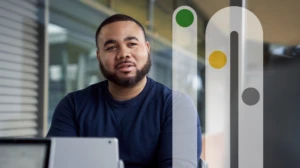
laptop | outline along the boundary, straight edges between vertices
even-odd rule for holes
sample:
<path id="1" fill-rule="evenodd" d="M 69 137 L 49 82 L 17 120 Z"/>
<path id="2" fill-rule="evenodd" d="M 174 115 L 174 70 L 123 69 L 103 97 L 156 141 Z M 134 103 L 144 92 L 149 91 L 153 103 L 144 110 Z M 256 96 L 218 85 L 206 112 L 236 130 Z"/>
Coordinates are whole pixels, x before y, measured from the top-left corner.
<path id="1" fill-rule="evenodd" d="M 53 156 L 53 168 L 66 168 L 68 167 L 73 168 L 81 168 L 85 167 L 92 168 L 115 168 L 122 167 L 122 163 L 119 159 L 119 155 L 118 140 L 115 138 L 51 138 L 52 142 L 54 145 L 53 152 L 55 153 Z"/>
<path id="2" fill-rule="evenodd" d="M 49 168 L 51 144 L 51 140 L 47 139 L 9 139 L 5 138 L 7 139 L 0 139 L 0 167 L 3 168 Z"/>

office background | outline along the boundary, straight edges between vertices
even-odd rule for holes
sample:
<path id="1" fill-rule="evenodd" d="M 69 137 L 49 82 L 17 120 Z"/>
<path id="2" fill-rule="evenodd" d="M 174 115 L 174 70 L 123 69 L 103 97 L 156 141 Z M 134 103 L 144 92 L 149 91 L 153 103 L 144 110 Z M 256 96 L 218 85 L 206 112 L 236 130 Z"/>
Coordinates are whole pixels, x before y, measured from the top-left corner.
<path id="1" fill-rule="evenodd" d="M 216 148 L 220 145 L 218 135 L 209 136 L 205 128 L 205 109 L 204 102 L 205 88 L 204 84 L 205 30 L 206 25 L 211 16 L 220 9 L 229 6 L 229 0 L 205 0 L 201 1 L 195 0 L 71 0 L 0 0 L 0 137 L 44 137 L 49 128 L 54 110 L 58 103 L 67 93 L 84 88 L 94 83 L 104 80 L 100 72 L 96 59 L 95 32 L 100 23 L 107 17 L 116 13 L 122 13 L 130 15 L 140 21 L 146 29 L 151 46 L 152 66 L 149 76 L 167 86 L 172 87 L 172 67 L 171 63 L 172 53 L 172 13 L 178 6 L 187 5 L 193 7 L 198 15 L 198 76 L 187 75 L 187 79 L 182 79 L 186 92 L 198 92 L 197 108 L 201 121 L 201 127 L 203 134 L 203 151 L 202 155 L 205 159 L 205 141 L 214 142 Z M 287 2 L 278 0 L 255 0 L 247 2 L 247 8 L 256 14 L 260 20 L 264 29 L 265 51 L 264 55 L 266 68 L 274 60 L 278 59 L 287 60 L 300 55 L 300 50 L 297 46 L 300 42 L 300 23 L 298 19 L 299 11 L 296 6 L 300 6 L 298 0 L 291 0 Z M 216 158 L 222 156 L 222 152 L 215 152 Z"/>

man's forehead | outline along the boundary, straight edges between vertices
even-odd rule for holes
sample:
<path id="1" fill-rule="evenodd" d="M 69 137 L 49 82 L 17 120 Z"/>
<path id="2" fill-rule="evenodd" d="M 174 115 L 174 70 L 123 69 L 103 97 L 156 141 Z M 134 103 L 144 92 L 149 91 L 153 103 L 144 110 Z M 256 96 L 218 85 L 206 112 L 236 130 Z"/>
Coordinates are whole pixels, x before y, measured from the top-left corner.
<path id="1" fill-rule="evenodd" d="M 105 40 L 111 38 L 123 38 L 127 36 L 134 36 L 138 38 L 138 39 L 143 37 L 143 32 L 141 28 L 134 22 L 130 21 L 120 21 L 112 23 L 111 23 L 104 26 L 100 32 L 99 37 L 100 41 Z"/>

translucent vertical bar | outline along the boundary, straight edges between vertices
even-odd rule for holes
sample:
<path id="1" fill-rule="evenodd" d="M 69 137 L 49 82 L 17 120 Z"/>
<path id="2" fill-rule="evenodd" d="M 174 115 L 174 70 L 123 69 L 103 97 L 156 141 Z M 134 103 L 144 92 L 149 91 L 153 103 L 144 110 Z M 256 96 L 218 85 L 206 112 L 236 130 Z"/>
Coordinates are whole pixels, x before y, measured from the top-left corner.
<path id="1" fill-rule="evenodd" d="M 239 111 L 239 168 L 263 168 L 263 30 L 260 22 L 256 16 L 250 11 L 244 8 L 234 8 L 235 15 L 245 13 L 245 41 L 243 53 L 246 61 L 243 65 L 244 67 L 244 72 L 239 76 L 244 76 L 244 80 L 240 82 Z"/>
<path id="2" fill-rule="evenodd" d="M 175 10 L 173 14 L 172 31 L 172 53 L 173 51 L 172 60 L 172 89 L 174 90 L 173 95 L 173 146 L 173 167 L 197 167 L 198 160 L 197 155 L 197 120 L 198 116 L 196 107 L 197 99 L 197 88 L 193 87 L 193 83 L 197 83 L 197 16 L 194 10 L 187 6 L 181 6 Z"/>
<path id="3" fill-rule="evenodd" d="M 229 158 L 235 156 L 239 168 L 251 168 L 249 167 L 263 168 L 263 33 L 261 25 L 259 21 L 255 15 L 247 9 L 239 7 L 227 7 L 217 12 L 210 20 L 207 26 L 206 33 L 206 137 L 218 137 L 219 147 L 217 151 L 223 153 L 220 155 L 216 155 L 216 151 L 213 147 L 216 143 L 210 139 L 206 140 L 206 159 L 211 168 L 228 168 L 232 166 L 230 162 L 235 159 Z M 222 67 L 214 67 L 216 62 L 219 64 L 220 60 L 214 60 L 215 52 L 222 52 L 224 57 L 228 60 L 234 59 L 230 54 L 230 34 L 234 31 L 238 33 L 238 43 L 236 47 L 238 51 L 238 84 L 238 88 L 229 87 L 233 84 L 229 75 L 234 73 L 230 72 L 231 61 L 227 61 Z M 232 119 L 238 119 L 238 129 L 237 133 L 238 144 L 237 148 L 230 146 L 232 129 L 230 126 Z M 232 103 L 238 108 L 238 117 L 230 116 L 232 111 Z M 230 94 L 238 93 L 238 100 L 230 100 Z M 239 149 L 232 152 L 230 149 Z M 241 19 L 244 23 L 241 27 Z M 230 155 L 234 152 L 239 154 Z M 216 164 L 221 162 L 223 164 Z"/>
<path id="4" fill-rule="evenodd" d="M 230 12 L 228 8 L 225 8 L 214 14 L 209 21 L 207 26 L 205 36 L 206 40 L 205 53 L 206 64 L 205 75 L 206 79 L 205 90 L 205 110 L 206 116 L 205 121 L 206 125 L 205 140 L 205 158 L 210 168 L 230 168 L 230 33 L 231 35 L 230 26 Z M 218 62 L 218 56 L 216 60 L 212 59 L 216 53 L 222 53 L 225 58 L 226 62 L 219 66 L 215 66 L 213 62 Z"/>

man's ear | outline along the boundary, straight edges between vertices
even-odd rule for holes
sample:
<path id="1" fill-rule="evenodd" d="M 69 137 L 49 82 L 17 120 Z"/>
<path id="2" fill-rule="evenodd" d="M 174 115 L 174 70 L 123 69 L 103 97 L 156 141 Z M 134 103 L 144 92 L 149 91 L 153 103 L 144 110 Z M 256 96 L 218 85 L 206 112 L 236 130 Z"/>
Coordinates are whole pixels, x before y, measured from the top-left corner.
<path id="1" fill-rule="evenodd" d="M 99 62 L 100 60 L 100 52 L 98 48 L 96 51 L 96 55 Z"/>
<path id="2" fill-rule="evenodd" d="M 150 45 L 149 41 L 146 41 L 146 44 L 148 53 L 150 53 Z"/>

